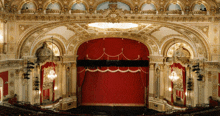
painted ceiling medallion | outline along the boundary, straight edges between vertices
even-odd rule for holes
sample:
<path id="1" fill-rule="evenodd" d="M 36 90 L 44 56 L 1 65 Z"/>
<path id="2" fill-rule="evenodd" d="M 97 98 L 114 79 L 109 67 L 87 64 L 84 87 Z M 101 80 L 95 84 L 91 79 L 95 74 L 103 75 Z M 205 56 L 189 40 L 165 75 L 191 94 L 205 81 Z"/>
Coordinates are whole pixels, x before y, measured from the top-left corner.
<path id="1" fill-rule="evenodd" d="M 92 23 L 88 24 L 88 26 L 102 29 L 109 29 L 113 28 L 118 29 L 127 29 L 134 28 L 138 27 L 138 24 L 132 23 Z"/>

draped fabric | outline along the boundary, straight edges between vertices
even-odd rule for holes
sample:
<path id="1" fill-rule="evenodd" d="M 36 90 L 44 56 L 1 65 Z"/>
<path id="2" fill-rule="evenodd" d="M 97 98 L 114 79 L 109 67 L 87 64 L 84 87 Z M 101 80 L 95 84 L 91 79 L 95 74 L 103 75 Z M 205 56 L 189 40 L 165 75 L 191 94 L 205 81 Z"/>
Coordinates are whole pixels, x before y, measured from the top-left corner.
<path id="1" fill-rule="evenodd" d="M 1 72 L 0 74 L 0 78 L 2 78 L 3 82 L 3 96 L 9 95 L 8 94 L 8 83 L 4 83 L 7 82 L 8 82 L 8 71 L 4 72 Z"/>
<path id="2" fill-rule="evenodd" d="M 82 105 L 113 104 L 132 104 L 145 105 L 145 100 L 147 96 L 145 96 L 145 88 L 148 88 L 149 68 L 147 67 L 118 67 L 112 66 L 110 67 L 97 67 L 93 68 L 77 67 L 78 87 L 81 87 L 81 92 L 82 97 L 81 101 Z M 102 38 L 100 39 L 92 40 L 84 43 L 79 47 L 78 52 L 78 60 L 148 60 L 149 53 L 147 47 L 143 44 L 139 42 L 133 40 L 118 38 Z"/>
<path id="3" fill-rule="evenodd" d="M 41 75 L 40 88 L 41 93 L 40 94 L 41 98 L 40 96 L 40 103 L 44 102 L 43 101 L 43 96 L 44 98 L 43 94 L 44 96 L 43 91 L 43 87 L 44 73 L 44 69 L 50 67 L 55 66 L 56 67 L 55 63 L 53 62 L 47 62 L 47 63 L 41 66 Z M 53 87 L 54 89 L 55 80 L 53 80 Z M 53 94 L 53 99 L 52 99 L 54 102 L 54 91 Z M 54 70 L 55 72 L 55 69 Z"/>
<path id="4" fill-rule="evenodd" d="M 181 91 L 177 93 L 179 96 L 180 97 L 183 99 L 184 99 L 184 105 L 186 105 L 186 95 L 185 97 L 186 89 L 186 72 L 185 67 L 184 67 L 179 63 L 174 63 L 169 67 L 171 67 L 171 71 L 173 71 L 173 68 L 176 67 L 177 67 L 182 70 L 182 74 L 183 86 L 183 92 L 181 92 Z M 173 104 L 173 92 L 171 94 L 171 101 Z M 173 91 L 173 83 L 173 82 L 171 82 L 171 87 Z"/>
<path id="5" fill-rule="evenodd" d="M 44 90 L 43 91 L 43 99 L 49 99 L 50 95 L 50 90 L 48 89 Z"/>

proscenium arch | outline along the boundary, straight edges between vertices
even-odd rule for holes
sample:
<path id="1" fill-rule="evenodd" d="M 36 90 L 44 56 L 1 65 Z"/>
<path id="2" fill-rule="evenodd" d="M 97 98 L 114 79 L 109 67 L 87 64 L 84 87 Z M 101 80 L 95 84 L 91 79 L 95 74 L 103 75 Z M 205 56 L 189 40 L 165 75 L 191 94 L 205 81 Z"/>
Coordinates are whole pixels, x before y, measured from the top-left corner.
<path id="1" fill-rule="evenodd" d="M 48 23 L 37 26 L 36 26 L 28 31 L 28 32 L 19 38 L 18 42 L 17 51 L 16 57 L 21 57 L 21 49 L 24 44 L 25 41 L 33 34 L 43 30 L 45 28 L 49 29 L 52 28 L 61 26 L 65 26 L 65 25 L 70 23 L 70 21 L 66 20 L 68 21 L 56 22 Z M 206 39 L 208 39 L 202 35 L 197 31 L 193 28 L 191 28 L 185 25 L 173 23 L 158 21 L 152 20 L 148 20 L 150 21 L 143 21 L 143 23 L 150 23 L 155 24 L 164 25 L 169 28 L 178 28 L 186 30 L 191 32 L 197 36 L 202 42 L 202 43 L 205 47 L 206 53 L 208 54 L 206 54 L 209 60 L 211 59 L 210 52 L 209 44 Z M 112 36 L 105 35 L 102 37 L 106 37 L 106 36 L 110 37 Z M 126 38 L 133 38 L 129 36 L 130 37 L 125 36 L 127 37 L 123 37 Z M 136 39 L 138 38 L 133 37 Z M 118 37 L 120 37 L 119 35 Z"/>
<path id="2" fill-rule="evenodd" d="M 149 55 L 153 53 L 153 51 L 149 44 L 147 44 L 147 42 L 142 41 L 144 40 L 136 39 L 135 37 L 129 36 L 123 36 L 117 35 L 119 36 L 113 36 L 110 34 L 108 35 L 104 35 L 96 36 L 89 38 L 84 39 L 81 41 L 80 41 L 77 43 L 76 44 L 73 51 L 74 52 L 73 55 L 77 55 L 77 52 L 80 46 L 81 45 L 86 42 L 92 40 L 104 38 L 111 38 L 109 37 L 116 38 L 120 38 L 123 39 L 121 38 L 133 40 L 140 42 L 145 45 L 148 49 L 149 53 Z M 68 48 L 70 47 L 69 45 Z"/>

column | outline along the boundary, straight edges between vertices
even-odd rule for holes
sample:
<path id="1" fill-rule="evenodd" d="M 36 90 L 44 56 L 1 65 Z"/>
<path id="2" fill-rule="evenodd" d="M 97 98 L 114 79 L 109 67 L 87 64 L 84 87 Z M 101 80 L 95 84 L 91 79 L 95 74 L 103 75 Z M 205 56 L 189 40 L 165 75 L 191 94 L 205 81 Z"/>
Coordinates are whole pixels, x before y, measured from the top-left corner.
<path id="1" fill-rule="evenodd" d="M 62 97 L 62 89 L 63 91 L 62 86 L 62 70 L 63 72 L 62 68 L 62 64 L 60 63 L 57 65 L 59 66 L 58 69 L 59 71 L 57 75 L 58 75 L 58 83 L 57 90 L 59 94 L 60 97 Z"/>
<path id="2" fill-rule="evenodd" d="M 22 94 L 24 90 L 22 89 L 23 87 L 23 83 L 22 85 L 23 81 L 22 82 L 23 77 L 22 79 L 23 71 L 21 70 L 19 70 L 18 82 L 15 83 L 19 83 L 18 86 L 17 90 L 18 88 L 18 101 L 23 101 L 23 94 Z"/>
<path id="3" fill-rule="evenodd" d="M 160 92 L 159 96 L 160 94 L 159 98 L 162 99 L 164 98 L 165 86 L 164 73 L 164 65 L 162 64 L 158 65 L 160 66 Z"/>
<path id="4" fill-rule="evenodd" d="M 71 71 L 72 69 L 71 73 L 72 71 L 71 75 L 72 73 L 72 80 L 71 78 L 72 81 L 72 85 L 71 83 L 72 87 L 71 86 L 72 90 L 71 92 L 73 96 L 76 96 L 77 88 L 77 70 L 76 63 L 72 63 L 71 66 L 72 64 L 71 68 L 72 66 Z"/>
<path id="5" fill-rule="evenodd" d="M 62 64 L 62 94 L 63 98 L 66 97 L 66 93 L 67 95 L 66 90 L 66 86 L 67 88 L 66 83 L 66 64 Z"/>
<path id="6" fill-rule="evenodd" d="M 155 92 L 154 91 L 154 73 L 155 69 L 154 71 L 155 64 L 150 64 L 149 73 L 149 97 L 154 97 Z"/>

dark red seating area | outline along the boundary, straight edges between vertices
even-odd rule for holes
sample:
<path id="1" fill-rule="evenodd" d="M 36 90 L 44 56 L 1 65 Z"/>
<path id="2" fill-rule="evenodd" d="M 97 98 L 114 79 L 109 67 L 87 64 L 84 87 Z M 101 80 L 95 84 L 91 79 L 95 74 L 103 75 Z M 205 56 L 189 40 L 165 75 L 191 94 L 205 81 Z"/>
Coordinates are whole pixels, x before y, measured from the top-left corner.
<path id="1" fill-rule="evenodd" d="M 10 115 L 16 116 L 20 116 L 18 115 L 22 116 L 26 116 L 33 115 L 35 114 L 29 111 L 26 111 L 15 108 L 8 107 L 4 106 L 0 106 L 0 116 L 12 116 Z"/>
<path id="2" fill-rule="evenodd" d="M 37 114 L 40 115 L 46 114 L 55 115 L 72 115 L 70 113 L 64 112 L 56 112 L 49 110 L 40 108 L 40 107 L 29 104 L 23 103 L 17 103 L 13 105 L 24 109 L 33 111 L 37 113 L 43 113 L 41 114 Z"/>
<path id="3" fill-rule="evenodd" d="M 190 108 L 184 111 L 178 111 L 171 113 L 166 112 L 162 113 L 159 113 L 155 111 L 151 111 L 152 113 L 151 112 L 150 114 L 150 109 L 138 109 L 140 110 L 129 108 L 131 109 L 115 107 L 114 109 L 110 108 L 111 109 L 102 109 L 105 107 L 98 108 L 93 106 L 89 107 L 81 107 L 67 111 L 63 111 L 57 112 L 51 110 L 43 109 L 38 106 L 36 106 L 29 104 L 25 102 L 17 102 L 12 106 L 7 104 L 6 106 L 0 106 L 0 116 L 52 116 L 68 116 L 79 115 L 88 116 L 96 114 L 104 113 L 109 115 L 113 114 L 115 115 L 122 114 L 120 115 L 127 114 L 139 114 L 140 116 L 140 112 L 144 111 L 143 114 L 147 115 L 170 116 L 192 115 L 195 116 L 218 116 L 220 113 L 220 107 L 218 106 L 213 106 L 209 104 L 206 104 L 200 105 L 194 108 Z"/>

